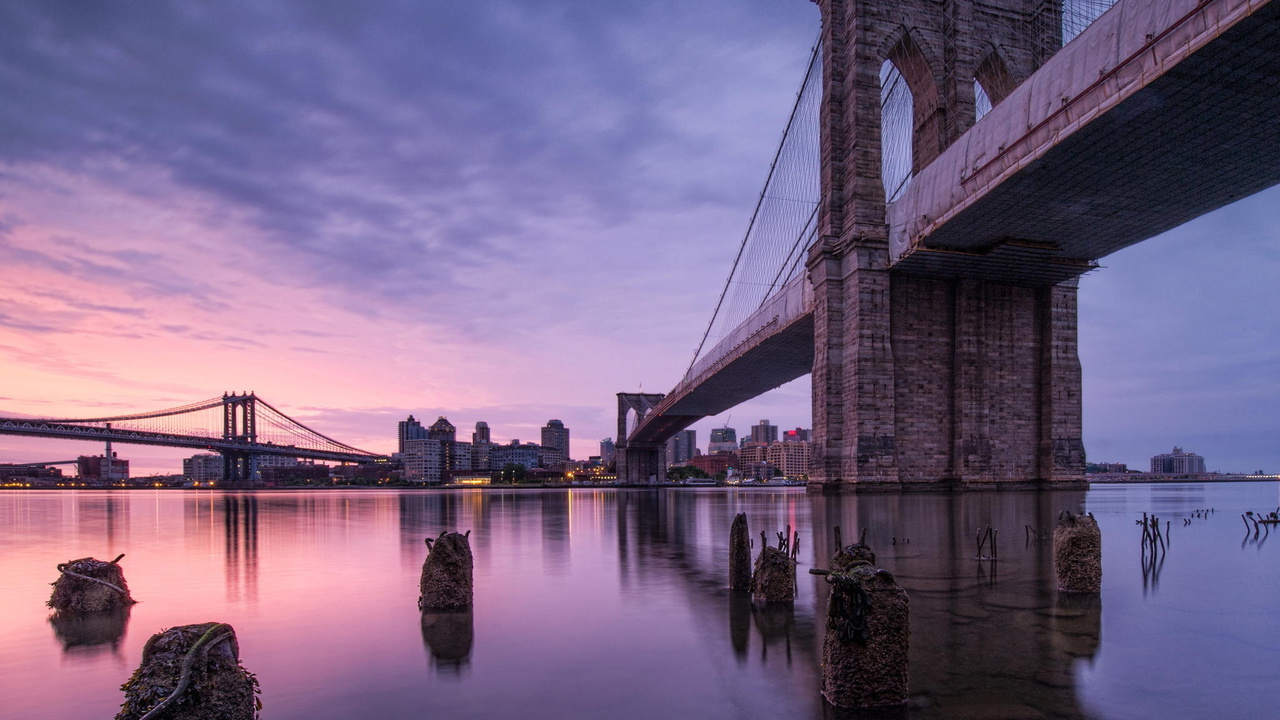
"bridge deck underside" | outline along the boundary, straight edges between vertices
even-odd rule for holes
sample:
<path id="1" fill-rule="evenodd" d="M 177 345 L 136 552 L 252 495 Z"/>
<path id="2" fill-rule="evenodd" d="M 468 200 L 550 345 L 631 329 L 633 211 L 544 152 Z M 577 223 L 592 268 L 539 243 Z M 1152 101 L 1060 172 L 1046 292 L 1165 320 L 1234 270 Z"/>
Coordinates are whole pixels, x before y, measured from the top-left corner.
<path id="1" fill-rule="evenodd" d="M 1089 269 L 1082 261 L 1100 258 L 1280 182 L 1280 138 L 1276 118 L 1280 116 L 1280 3 L 1269 3 L 1071 135 L 931 231 L 893 267 L 895 271 L 938 277 L 995 275 L 998 280 L 1018 279 L 1033 284 L 1056 282 Z M 899 218 L 911 219 L 911 207 L 893 208 Z M 920 181 L 954 182 L 954 178 L 929 178 L 927 167 Z"/>
<path id="2" fill-rule="evenodd" d="M 675 396 L 657 413 L 649 417 L 629 437 L 630 443 L 648 443 L 663 442 L 702 418 L 717 414 L 811 372 L 814 352 L 814 329 L 812 311 L 801 315 L 777 332 L 760 339 L 684 394 Z"/>

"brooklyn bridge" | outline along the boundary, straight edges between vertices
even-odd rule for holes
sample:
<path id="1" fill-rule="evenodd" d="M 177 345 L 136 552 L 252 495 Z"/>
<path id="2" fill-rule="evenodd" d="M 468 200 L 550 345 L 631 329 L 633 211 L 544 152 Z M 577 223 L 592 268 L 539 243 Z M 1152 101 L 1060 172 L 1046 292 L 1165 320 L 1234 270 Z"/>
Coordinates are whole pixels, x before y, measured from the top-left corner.
<path id="1" fill-rule="evenodd" d="M 806 374 L 812 374 L 813 466 L 808 489 L 815 492 L 926 487 L 1074 486 L 1083 483 L 1082 373 L 1077 350 L 1077 282 L 1105 256 L 1280 182 L 1280 4 L 1265 0 L 819 0 L 822 31 L 768 176 L 706 331 L 684 376 L 668 394 L 618 394 L 619 477 L 628 482 L 651 482 L 664 477 L 662 444 L 679 430 Z"/>

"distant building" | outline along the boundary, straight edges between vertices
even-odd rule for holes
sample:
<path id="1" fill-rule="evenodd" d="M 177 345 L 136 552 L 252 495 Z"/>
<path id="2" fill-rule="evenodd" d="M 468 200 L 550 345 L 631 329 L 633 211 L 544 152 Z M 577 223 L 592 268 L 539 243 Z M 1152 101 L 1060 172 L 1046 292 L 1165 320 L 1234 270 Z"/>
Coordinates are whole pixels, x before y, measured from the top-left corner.
<path id="1" fill-rule="evenodd" d="M 1158 455 L 1151 458 L 1151 472 L 1163 474 L 1202 474 L 1206 472 L 1204 458 L 1196 454 L 1185 452 L 1179 447 L 1174 447 L 1172 453 Z"/>
<path id="2" fill-rule="evenodd" d="M 197 454 L 183 460 L 183 477 L 186 482 L 199 483 L 203 485 L 219 482 L 223 479 L 223 458 L 220 454 L 206 453 L 204 454 Z"/>
<path id="3" fill-rule="evenodd" d="M 783 432 L 782 441 L 787 442 L 810 442 L 812 439 L 812 433 L 810 429 L 800 428 L 794 430 L 790 430 Z"/>
<path id="4" fill-rule="evenodd" d="M 804 441 L 784 441 L 770 444 L 767 449 L 766 459 L 769 464 L 775 467 L 780 475 L 794 477 L 807 474 L 809 470 L 811 443 Z"/>
<path id="5" fill-rule="evenodd" d="M 684 430 L 676 433 L 666 444 L 666 456 L 668 466 L 678 466 L 687 464 L 696 454 L 696 430 Z"/>
<path id="6" fill-rule="evenodd" d="M 762 419 L 759 424 L 752 426 L 750 442 L 767 444 L 778 441 L 778 427 L 771 424 L 768 419 Z"/>
<path id="7" fill-rule="evenodd" d="M 398 428 L 399 452 L 405 452 L 405 443 L 410 440 L 426 439 L 427 435 L 426 429 L 415 419 L 413 415 L 410 415 L 407 420 L 398 422 Z"/>
<path id="8" fill-rule="evenodd" d="M 439 416 L 438 420 L 427 429 L 427 439 L 440 441 L 442 456 L 442 480 L 448 480 L 454 473 L 471 471 L 471 460 L 470 447 L 461 447 L 465 444 L 458 443 L 456 439 L 456 427 L 449 422 L 445 416 Z"/>
<path id="9" fill-rule="evenodd" d="M 738 462 L 735 454 L 726 452 L 695 456 L 688 464 L 701 470 L 712 477 L 722 473 L 726 473 L 729 468 L 736 467 Z"/>
<path id="10" fill-rule="evenodd" d="M 600 443 L 600 455 L 601 463 L 606 466 L 613 464 L 616 460 L 616 447 L 612 438 L 605 438 Z"/>
<path id="11" fill-rule="evenodd" d="M 725 427 L 723 428 L 712 428 L 710 435 L 710 439 L 708 449 L 708 454 L 713 454 L 719 452 L 735 452 L 738 448 L 736 432 L 734 428 Z"/>
<path id="12" fill-rule="evenodd" d="M 129 461 L 119 459 L 116 453 L 112 452 L 108 455 L 94 456 L 78 456 L 77 465 L 78 474 L 81 480 L 108 482 L 129 479 Z"/>
<path id="13" fill-rule="evenodd" d="M 471 470 L 476 471 L 486 471 L 492 468 L 490 455 L 492 444 L 490 434 L 490 429 L 486 421 L 478 421 L 472 436 L 471 461 Z"/>
<path id="14" fill-rule="evenodd" d="M 405 449 L 400 455 L 400 459 L 403 464 L 405 481 L 415 483 L 437 484 L 441 482 L 445 470 L 444 443 L 438 439 L 423 438 L 405 441 Z"/>
<path id="15" fill-rule="evenodd" d="M 506 464 L 514 464 L 521 465 L 527 469 L 532 469 L 539 466 L 539 453 L 541 449 L 540 445 L 533 443 L 520 444 L 519 439 L 513 439 L 509 445 L 493 445 L 491 452 L 491 461 L 495 470 L 501 470 Z"/>
<path id="16" fill-rule="evenodd" d="M 768 449 L 767 445 L 760 443 L 749 443 L 738 451 L 738 459 L 741 466 L 744 467 L 751 465 L 759 464 L 767 461 Z"/>
<path id="17" fill-rule="evenodd" d="M 260 470 L 271 468 L 284 468 L 295 467 L 302 464 L 297 458 L 293 457 L 270 455 L 258 455 L 256 459 L 257 466 Z"/>
<path id="18" fill-rule="evenodd" d="M 570 432 L 559 419 L 550 419 L 541 431 L 541 445 L 548 448 L 559 450 L 562 457 L 560 463 L 562 467 L 564 462 L 570 458 Z M 552 467 L 547 464 L 543 467 Z"/>

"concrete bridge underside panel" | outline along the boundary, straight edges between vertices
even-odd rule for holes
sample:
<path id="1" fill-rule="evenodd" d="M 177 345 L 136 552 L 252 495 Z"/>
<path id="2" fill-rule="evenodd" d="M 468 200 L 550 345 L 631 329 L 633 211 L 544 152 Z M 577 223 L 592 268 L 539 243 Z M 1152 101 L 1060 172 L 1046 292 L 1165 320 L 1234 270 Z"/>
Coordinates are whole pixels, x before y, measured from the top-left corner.
<path id="1" fill-rule="evenodd" d="M 1073 264 L 1080 266 L 1169 229 L 1280 182 L 1280 138 L 1275 119 L 1280 116 L 1280 4 L 1243 0 L 1124 0 L 1052 59 L 917 176 L 902 197 L 887 212 L 897 271 L 937 277 L 982 277 L 985 269 L 1037 284 L 1060 282 Z"/>

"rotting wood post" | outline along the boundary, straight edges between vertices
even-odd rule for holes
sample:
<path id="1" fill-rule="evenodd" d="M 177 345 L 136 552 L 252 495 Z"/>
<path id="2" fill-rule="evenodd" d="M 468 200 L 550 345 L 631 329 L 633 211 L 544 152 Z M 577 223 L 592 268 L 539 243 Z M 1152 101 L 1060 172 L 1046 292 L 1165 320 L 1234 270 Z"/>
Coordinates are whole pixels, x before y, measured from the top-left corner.
<path id="1" fill-rule="evenodd" d="M 730 528 L 729 549 L 729 586 L 731 591 L 746 592 L 751 591 L 752 571 L 751 545 L 747 519 L 745 513 L 738 513 L 735 517 Z"/>

